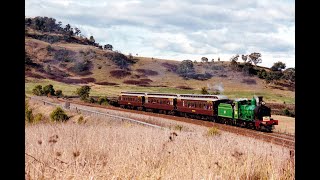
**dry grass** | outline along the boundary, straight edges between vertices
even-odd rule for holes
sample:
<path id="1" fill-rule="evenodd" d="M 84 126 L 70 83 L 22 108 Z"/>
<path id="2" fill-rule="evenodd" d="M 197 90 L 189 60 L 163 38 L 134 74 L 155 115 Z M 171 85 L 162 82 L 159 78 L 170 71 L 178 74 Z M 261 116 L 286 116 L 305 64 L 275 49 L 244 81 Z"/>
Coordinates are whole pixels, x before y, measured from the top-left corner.
<path id="1" fill-rule="evenodd" d="M 109 118 L 102 119 L 81 115 L 89 121 L 82 124 L 78 124 L 71 121 L 64 123 L 40 123 L 32 125 L 26 125 L 25 130 L 26 135 L 25 144 L 26 149 L 25 164 L 26 179 L 218 179 L 294 179 L 294 160 L 290 160 L 288 149 L 253 139 L 235 135 L 230 133 L 222 132 L 220 136 L 207 137 L 203 133 L 209 129 L 194 125 L 190 127 L 186 124 L 182 124 L 182 131 L 163 130 L 135 125 Z M 40 111 L 46 116 L 52 107 L 39 104 L 35 102 L 30 102 L 30 106 Z M 79 115 L 73 119 L 79 119 Z"/>
<path id="2" fill-rule="evenodd" d="M 272 118 L 276 120 L 279 120 L 279 125 L 275 126 L 275 130 L 273 131 L 279 132 L 291 134 L 295 134 L 295 118 L 291 117 L 276 115 L 272 115 Z"/>

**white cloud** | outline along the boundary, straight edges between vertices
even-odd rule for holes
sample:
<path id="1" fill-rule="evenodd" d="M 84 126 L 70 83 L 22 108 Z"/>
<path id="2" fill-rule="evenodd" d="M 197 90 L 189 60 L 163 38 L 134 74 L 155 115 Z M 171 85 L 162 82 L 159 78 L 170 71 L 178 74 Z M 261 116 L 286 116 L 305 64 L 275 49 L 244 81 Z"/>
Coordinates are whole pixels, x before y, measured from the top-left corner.
<path id="1" fill-rule="evenodd" d="M 179 60 L 197 58 L 204 56 L 224 56 L 227 60 L 235 54 L 247 54 L 253 52 L 261 52 L 263 59 L 262 65 L 269 66 L 280 59 L 292 67 L 295 67 L 295 8 L 294 1 L 282 0 L 228 0 L 224 1 L 212 0 L 188 0 L 184 1 L 172 0 L 157 1 L 145 0 L 96 0 L 92 1 L 76 0 L 64 0 L 46 1 L 26 0 L 26 16 L 45 16 L 52 17 L 65 24 L 69 23 L 73 26 L 79 27 L 83 34 L 87 36 L 93 35 L 100 44 L 110 43 L 118 50 L 124 53 L 130 53 L 149 56 L 165 57 Z"/>

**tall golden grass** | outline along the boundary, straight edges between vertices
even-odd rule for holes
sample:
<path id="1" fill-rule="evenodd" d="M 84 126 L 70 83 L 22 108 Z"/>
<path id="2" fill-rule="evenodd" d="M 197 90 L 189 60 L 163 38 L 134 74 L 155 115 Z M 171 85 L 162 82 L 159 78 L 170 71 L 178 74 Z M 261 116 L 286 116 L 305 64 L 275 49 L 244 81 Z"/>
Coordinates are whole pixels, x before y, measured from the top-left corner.
<path id="1" fill-rule="evenodd" d="M 65 123 L 49 123 L 25 124 L 25 167 L 26 179 L 218 179 L 294 179 L 295 171 L 295 160 L 290 158 L 289 149 L 257 140 L 225 132 L 218 136 L 207 136 L 208 129 L 200 126 L 181 124 L 181 131 L 157 129 L 128 123 L 109 118 L 93 117 L 82 115 L 87 121 L 80 124 L 75 122 L 80 116 L 73 113 L 68 113 L 75 118 Z M 30 106 L 37 107 L 37 111 L 43 111 L 45 117 L 53 107 L 41 106 L 37 103 L 30 102 Z"/>

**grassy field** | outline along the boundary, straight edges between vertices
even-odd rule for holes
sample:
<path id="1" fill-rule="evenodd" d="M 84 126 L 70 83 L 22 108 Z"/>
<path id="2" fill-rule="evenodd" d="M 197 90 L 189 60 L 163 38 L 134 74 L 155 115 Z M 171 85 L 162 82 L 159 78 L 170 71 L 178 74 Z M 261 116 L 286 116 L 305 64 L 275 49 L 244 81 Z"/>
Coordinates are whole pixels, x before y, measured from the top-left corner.
<path id="1" fill-rule="evenodd" d="M 187 90 L 169 87 L 143 87 L 132 85 L 127 85 L 123 84 L 118 86 L 108 86 L 92 84 L 89 84 L 92 89 L 89 95 L 96 96 L 117 96 L 120 92 L 125 91 L 134 91 L 151 92 L 174 93 L 201 93 L 200 89 L 191 90 Z M 284 101 L 287 103 L 295 103 L 294 97 L 290 97 L 275 93 L 273 91 L 263 90 L 257 92 L 251 89 L 247 90 L 241 90 L 225 89 L 223 94 L 228 96 L 230 98 L 252 98 L 253 95 L 263 95 L 266 102 L 276 102 L 283 103 Z M 77 85 L 67 84 L 51 80 L 45 79 L 39 79 L 27 78 L 25 85 L 25 90 L 26 94 L 32 94 L 32 90 L 36 85 L 40 85 L 44 86 L 49 84 L 53 85 L 55 90 L 59 89 L 62 90 L 65 95 L 73 95 L 77 88 L 81 87 L 81 85 Z"/>
<path id="2" fill-rule="evenodd" d="M 290 158 L 288 149 L 257 140 L 225 132 L 214 136 L 207 136 L 208 128 L 192 125 L 197 128 L 183 128 L 179 131 L 155 129 L 113 120 L 115 119 L 84 116 L 87 121 L 83 125 L 73 122 L 81 115 L 68 112 L 68 115 L 73 116 L 67 123 L 49 123 L 25 124 L 25 167 L 26 179 L 295 179 L 295 160 Z M 29 103 L 36 113 L 42 112 L 46 119 L 54 107 L 45 106 L 41 103 L 31 101 Z"/>
<path id="3" fill-rule="evenodd" d="M 279 125 L 275 126 L 275 130 L 273 131 L 284 133 L 291 134 L 295 134 L 295 118 L 283 116 L 276 115 L 272 115 L 273 120 L 274 119 L 279 120 Z"/>

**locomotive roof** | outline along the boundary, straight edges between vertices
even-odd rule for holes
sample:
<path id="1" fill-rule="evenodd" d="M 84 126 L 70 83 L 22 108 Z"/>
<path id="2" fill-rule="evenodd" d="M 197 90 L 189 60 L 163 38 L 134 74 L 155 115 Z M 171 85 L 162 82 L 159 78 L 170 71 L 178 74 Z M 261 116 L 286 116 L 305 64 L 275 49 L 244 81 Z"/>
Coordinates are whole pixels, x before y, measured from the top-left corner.
<path id="1" fill-rule="evenodd" d="M 248 101 L 248 98 L 238 98 L 233 101 Z"/>

